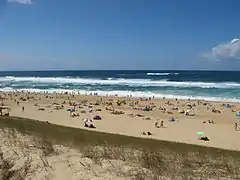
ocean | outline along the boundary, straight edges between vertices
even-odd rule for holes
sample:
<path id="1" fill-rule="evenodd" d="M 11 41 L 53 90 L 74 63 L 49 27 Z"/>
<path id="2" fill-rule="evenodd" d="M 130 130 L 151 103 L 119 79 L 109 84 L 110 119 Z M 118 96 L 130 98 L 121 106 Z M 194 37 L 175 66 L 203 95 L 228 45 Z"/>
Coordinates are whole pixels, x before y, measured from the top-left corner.
<path id="1" fill-rule="evenodd" d="M 4 91 L 25 90 L 33 92 L 72 92 L 82 94 L 97 93 L 100 95 L 111 95 L 126 96 L 131 95 L 134 97 L 149 97 L 162 98 L 164 97 L 172 99 L 178 98 L 179 99 L 202 99 L 214 101 L 219 101 L 240 102 L 240 71 L 155 71 L 146 70 L 142 71 L 34 71 L 12 72 L 0 72 L 0 91 Z"/>

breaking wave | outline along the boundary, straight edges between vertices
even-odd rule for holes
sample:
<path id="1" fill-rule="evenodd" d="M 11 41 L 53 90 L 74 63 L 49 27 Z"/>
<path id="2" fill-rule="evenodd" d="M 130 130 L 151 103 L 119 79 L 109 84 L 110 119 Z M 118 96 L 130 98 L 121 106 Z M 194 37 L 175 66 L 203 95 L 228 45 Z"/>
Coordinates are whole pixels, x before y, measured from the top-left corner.
<path id="1" fill-rule="evenodd" d="M 147 76 L 164 76 L 173 75 L 177 75 L 180 73 L 147 73 Z"/>
<path id="2" fill-rule="evenodd" d="M 32 84 L 30 83 L 50 84 L 48 85 L 59 84 L 64 84 L 85 85 L 114 85 L 118 86 L 147 87 L 169 87 L 190 88 L 194 87 L 197 88 L 215 88 L 222 89 L 227 88 L 234 89 L 239 88 L 240 90 L 240 83 L 232 82 L 205 82 L 183 81 L 170 81 L 166 79 L 164 80 L 141 79 L 129 79 L 119 78 L 113 79 L 115 78 L 101 79 L 85 78 L 55 77 L 56 78 L 50 77 L 17 77 L 9 76 L 7 77 L 1 77 L 0 80 L 0 84 L 4 82 L 5 83 L 9 83 L 13 84 L 18 83 L 25 84 L 26 86 Z"/>
<path id="3" fill-rule="evenodd" d="M 163 97 L 169 99 L 180 99 L 184 100 L 190 98 L 196 100 L 205 100 L 212 101 L 231 102 L 239 102 L 240 100 L 240 99 L 234 98 L 211 97 L 209 96 L 194 96 L 188 95 L 190 96 L 183 95 L 165 94 L 149 92 L 139 91 L 102 91 L 98 90 L 94 91 L 82 90 L 71 89 L 73 90 L 65 89 L 46 89 L 48 90 L 29 88 L 24 88 L 22 89 L 18 89 L 18 91 L 32 92 L 45 93 L 64 93 L 69 92 L 67 93 L 71 94 L 88 95 L 93 92 L 96 93 L 101 96 L 113 96 L 126 97 L 130 95 L 133 97 L 148 97 L 163 98 Z M 5 92 L 17 91 L 11 88 L 0 88 L 0 91 L 7 91 Z"/>

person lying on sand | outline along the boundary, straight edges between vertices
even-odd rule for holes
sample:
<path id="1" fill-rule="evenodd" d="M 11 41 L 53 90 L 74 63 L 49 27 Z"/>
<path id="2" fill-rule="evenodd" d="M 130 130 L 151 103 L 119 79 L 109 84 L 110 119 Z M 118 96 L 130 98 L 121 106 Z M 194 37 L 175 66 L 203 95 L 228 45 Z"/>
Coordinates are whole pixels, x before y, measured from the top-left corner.
<path id="1" fill-rule="evenodd" d="M 207 137 L 200 137 L 199 140 L 209 141 L 211 140 Z"/>
<path id="2" fill-rule="evenodd" d="M 144 132 L 141 134 L 146 135 L 152 135 L 152 133 L 150 132 L 146 132 L 148 133 Z"/>
<path id="3" fill-rule="evenodd" d="M 77 117 L 77 116 L 74 112 L 73 114 L 72 112 L 71 117 Z"/>
<path id="4" fill-rule="evenodd" d="M 91 125 L 90 123 L 89 128 L 97 128 L 92 124 Z"/>
<path id="5" fill-rule="evenodd" d="M 147 135 L 152 135 L 152 133 L 151 132 L 147 132 Z"/>
<path id="6" fill-rule="evenodd" d="M 208 120 L 209 125 L 210 124 L 214 124 L 214 121 L 212 120 Z"/>

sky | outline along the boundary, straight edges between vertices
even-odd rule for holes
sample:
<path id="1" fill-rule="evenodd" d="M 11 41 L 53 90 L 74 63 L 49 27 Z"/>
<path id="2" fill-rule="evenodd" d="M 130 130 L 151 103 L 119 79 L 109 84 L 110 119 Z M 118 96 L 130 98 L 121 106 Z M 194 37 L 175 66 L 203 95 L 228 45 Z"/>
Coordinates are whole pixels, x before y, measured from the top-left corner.
<path id="1" fill-rule="evenodd" d="M 239 21 L 240 13 L 240 1 L 235 0 L 116 0 L 0 0 L 0 70 L 144 70 L 174 70 L 178 69 L 195 70 L 240 70 L 240 25 Z"/>

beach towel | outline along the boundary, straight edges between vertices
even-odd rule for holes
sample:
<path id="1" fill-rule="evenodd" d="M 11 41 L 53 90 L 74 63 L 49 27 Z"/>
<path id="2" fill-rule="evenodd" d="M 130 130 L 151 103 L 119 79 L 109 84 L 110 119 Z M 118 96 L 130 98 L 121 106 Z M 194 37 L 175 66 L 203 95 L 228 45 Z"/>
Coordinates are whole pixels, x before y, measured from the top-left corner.
<path id="1" fill-rule="evenodd" d="M 96 120 L 100 120 L 103 119 L 99 116 L 96 116 L 92 119 Z"/>

